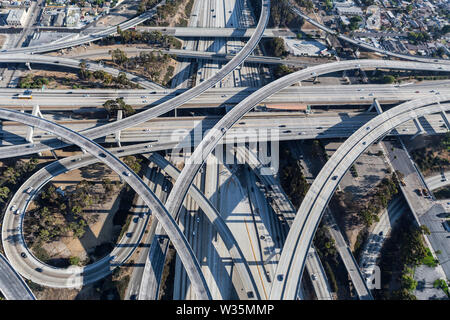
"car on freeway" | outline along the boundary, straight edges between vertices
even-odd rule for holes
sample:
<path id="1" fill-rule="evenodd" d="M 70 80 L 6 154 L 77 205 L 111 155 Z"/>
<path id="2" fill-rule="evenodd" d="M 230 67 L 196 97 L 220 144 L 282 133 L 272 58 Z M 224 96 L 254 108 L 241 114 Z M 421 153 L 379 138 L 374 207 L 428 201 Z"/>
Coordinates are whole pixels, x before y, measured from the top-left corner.
<path id="1" fill-rule="evenodd" d="M 17 206 L 16 205 L 12 205 L 10 209 L 10 210 L 14 212 L 15 211 L 17 210 Z"/>
<path id="2" fill-rule="evenodd" d="M 33 190 L 33 187 L 30 187 L 26 189 L 26 193 L 30 194 Z"/>
<path id="3" fill-rule="evenodd" d="M 317 275 L 316 274 L 312 274 L 311 276 L 312 280 L 316 280 L 317 279 Z"/>
<path id="4" fill-rule="evenodd" d="M 23 258 L 27 258 L 27 254 L 25 252 L 21 252 L 21 257 Z"/>
<path id="5" fill-rule="evenodd" d="M 128 177 L 132 175 L 130 173 L 129 171 L 124 171 L 124 175 Z"/>
<path id="6" fill-rule="evenodd" d="M 40 267 L 34 269 L 37 270 L 35 271 L 42 273 L 43 272 L 42 268 L 38 268 Z"/>

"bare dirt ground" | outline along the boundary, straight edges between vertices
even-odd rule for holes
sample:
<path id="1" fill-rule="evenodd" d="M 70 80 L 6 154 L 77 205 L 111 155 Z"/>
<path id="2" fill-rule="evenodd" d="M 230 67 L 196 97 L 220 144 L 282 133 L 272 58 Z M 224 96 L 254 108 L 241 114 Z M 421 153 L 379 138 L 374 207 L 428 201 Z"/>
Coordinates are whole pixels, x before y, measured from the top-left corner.
<path id="1" fill-rule="evenodd" d="M 367 151 L 358 158 L 354 165 L 359 177 L 353 177 L 350 171 L 347 172 L 339 185 L 341 194 L 344 192 L 352 195 L 354 201 L 363 201 L 364 204 L 371 200 L 366 196 L 371 193 L 373 187 L 379 184 L 383 178 L 387 177 L 387 168 L 382 157 L 375 155 L 380 149 L 379 145 L 375 145 L 370 147 Z M 351 249 L 353 250 L 359 234 L 364 227 L 363 223 L 356 223 L 358 216 L 357 212 L 353 213 L 348 213 L 352 211 L 344 205 L 344 201 L 339 201 L 339 209 L 346 213 L 335 215 L 350 244 Z M 338 144 L 331 143 L 326 146 L 327 151 L 330 156 L 338 148 Z M 334 199 L 338 199 L 335 195 Z"/>
<path id="2" fill-rule="evenodd" d="M 98 215 L 98 220 L 94 223 L 88 225 L 88 229 L 84 236 L 79 239 L 74 237 L 70 234 L 60 240 L 45 244 L 44 249 L 51 255 L 52 259 L 78 257 L 82 260 L 85 260 L 89 254 L 93 252 L 97 246 L 114 240 L 114 235 L 117 228 L 113 223 L 113 218 L 118 209 L 120 188 L 111 193 L 110 197 L 106 203 L 101 205 L 94 205 L 83 211 L 91 216 Z M 101 179 L 108 178 L 113 182 L 120 181 L 119 176 L 103 165 L 99 164 L 97 165 L 70 171 L 64 174 L 55 177 L 52 181 L 56 188 L 60 187 L 65 192 L 69 192 L 73 190 L 75 185 L 82 180 L 97 182 Z"/>

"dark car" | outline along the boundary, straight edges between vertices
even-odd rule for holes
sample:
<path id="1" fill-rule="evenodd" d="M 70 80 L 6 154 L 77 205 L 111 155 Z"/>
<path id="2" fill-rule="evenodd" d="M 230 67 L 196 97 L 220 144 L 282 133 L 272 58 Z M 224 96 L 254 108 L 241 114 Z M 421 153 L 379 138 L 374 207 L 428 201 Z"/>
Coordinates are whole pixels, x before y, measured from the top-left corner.
<path id="1" fill-rule="evenodd" d="M 36 268 L 35 270 L 38 272 L 42 273 L 44 271 L 40 268 Z"/>
<path id="2" fill-rule="evenodd" d="M 25 252 L 22 252 L 21 255 L 22 258 L 27 258 L 27 256 Z"/>

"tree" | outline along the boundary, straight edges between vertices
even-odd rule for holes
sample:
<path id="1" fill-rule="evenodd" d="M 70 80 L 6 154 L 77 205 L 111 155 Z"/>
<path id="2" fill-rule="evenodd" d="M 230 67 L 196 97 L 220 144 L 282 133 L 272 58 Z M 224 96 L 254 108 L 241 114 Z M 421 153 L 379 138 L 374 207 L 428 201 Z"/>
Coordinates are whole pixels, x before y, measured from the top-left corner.
<path id="1" fill-rule="evenodd" d="M 0 202 L 3 203 L 4 203 L 7 198 L 8 198 L 10 191 L 10 189 L 9 188 L 5 186 L 6 187 L 0 187 Z"/>
<path id="2" fill-rule="evenodd" d="M 111 57 L 113 62 L 119 65 L 122 65 L 128 61 L 128 59 L 127 55 L 123 51 L 119 49 L 116 49 L 111 52 Z"/>
<path id="3" fill-rule="evenodd" d="M 80 261 L 80 258 L 76 256 L 73 256 L 69 258 L 69 261 L 71 265 L 79 265 Z"/>

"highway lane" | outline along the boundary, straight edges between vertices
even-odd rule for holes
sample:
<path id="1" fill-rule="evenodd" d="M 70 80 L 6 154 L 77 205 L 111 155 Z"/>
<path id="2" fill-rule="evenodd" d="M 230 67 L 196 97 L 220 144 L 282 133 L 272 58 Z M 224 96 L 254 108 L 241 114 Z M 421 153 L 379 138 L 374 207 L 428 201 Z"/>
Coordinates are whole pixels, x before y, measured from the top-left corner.
<path id="1" fill-rule="evenodd" d="M 442 172 L 425 178 L 425 182 L 430 190 L 434 190 L 448 186 L 450 183 L 449 179 L 450 175 L 450 171 L 446 171 L 448 172 Z"/>
<path id="2" fill-rule="evenodd" d="M 22 278 L 11 265 L 7 259 L 0 253 L 0 291 L 7 300 L 36 300 L 35 296 L 31 290 Z"/>
<path id="3" fill-rule="evenodd" d="M 242 158 L 249 166 L 258 177 L 258 178 L 264 185 L 268 193 L 268 198 L 272 200 L 273 210 L 283 217 L 289 229 L 295 218 L 296 212 L 293 205 L 280 185 L 272 174 L 268 174 L 271 170 L 271 168 L 262 164 L 257 155 L 246 147 L 239 147 L 234 149 L 238 156 Z M 311 246 L 306 259 L 306 267 L 311 279 L 316 296 L 320 300 L 333 300 L 333 296 L 332 291 L 322 264 L 316 250 Z M 287 233 L 280 237 L 281 243 L 278 243 L 278 248 L 282 248 Z M 273 254 L 273 259 L 278 265 L 279 256 L 279 252 Z M 277 218 L 275 221 L 279 221 Z M 273 236 L 271 238 L 277 238 Z"/>
<path id="4" fill-rule="evenodd" d="M 271 298 L 276 299 L 293 299 L 298 281 L 303 270 L 305 256 L 321 217 L 328 202 L 342 177 L 352 164 L 367 147 L 398 125 L 413 118 L 450 109 L 448 105 L 429 105 L 436 102 L 448 100 L 450 96 L 439 96 L 433 96 L 428 99 L 418 99 L 400 105 L 383 113 L 367 123 L 351 136 L 333 155 L 325 165 L 314 181 L 304 199 L 298 212 L 303 213 L 297 215 L 283 249 L 277 273 L 277 280 L 272 287 Z"/>
<path id="5" fill-rule="evenodd" d="M 208 219 L 214 226 L 224 242 L 235 265 L 240 277 L 246 291 L 244 295 L 246 299 L 258 299 L 260 295 L 256 289 L 255 282 L 252 276 L 247 263 L 238 243 L 220 214 L 216 209 L 200 190 L 194 184 L 190 189 L 190 195 L 197 204 Z M 165 261 L 165 257 L 160 251 L 160 255 L 147 255 L 146 264 L 139 295 L 139 300 L 151 300 L 157 298 L 159 289 L 159 282 L 162 276 L 157 273 L 157 269 L 162 271 L 162 266 L 158 267 L 154 266 L 158 263 L 164 265 Z M 155 153 L 148 158 L 176 181 L 179 176 L 179 170 L 162 156 Z M 216 248 L 218 252 L 221 250 Z"/>
<path id="6" fill-rule="evenodd" d="M 83 132 L 84 136 L 90 139 L 95 139 L 124 129 L 133 126 L 164 114 L 184 104 L 212 87 L 243 62 L 251 53 L 258 43 L 263 33 L 268 21 L 270 9 L 270 0 L 262 0 L 262 8 L 260 17 L 256 31 L 247 43 L 235 57 L 214 75 L 195 87 L 177 96 L 172 99 L 161 104 L 157 107 L 142 112 L 113 123 L 91 129 Z M 14 156 L 37 153 L 46 150 L 55 146 L 61 146 L 65 144 L 60 141 L 54 140 L 43 144 L 29 145 L 27 149 L 22 146 L 16 147 L 7 147 L 9 156 Z"/>
<path id="7" fill-rule="evenodd" d="M 308 115 L 287 113 L 249 113 L 237 124 L 231 128 L 219 143 L 232 143 L 236 141 L 256 141 L 268 138 L 273 141 L 299 140 L 317 138 L 333 138 L 348 137 L 362 125 L 376 116 L 375 112 L 365 113 L 347 113 L 330 111 L 326 113 Z M 150 145 L 156 142 L 165 142 L 174 144 L 183 141 L 188 141 L 190 136 L 198 141 L 204 136 L 207 130 L 211 129 L 220 118 L 216 117 L 186 117 L 184 118 L 158 118 L 134 127 L 121 131 L 120 138 L 121 143 L 142 143 L 147 141 Z M 28 127 L 17 123 L 4 121 L 1 125 L 0 144 L 6 146 L 26 143 Z M 70 121 L 64 120 L 54 121 L 59 118 L 46 115 L 45 118 L 67 127 L 72 130 L 80 132 L 89 128 L 102 125 L 105 121 L 93 120 L 76 120 Z M 424 117 L 423 129 L 430 134 L 438 134 L 445 133 L 447 129 L 441 115 L 431 115 Z M 400 135 L 414 135 L 420 131 L 412 120 L 398 127 Z M 43 142 L 55 136 L 37 129 L 33 133 L 33 143 Z M 111 135 L 95 140 L 99 143 L 116 143 L 116 135 Z M 266 136 L 266 134 L 277 129 L 277 135 Z"/>
<path id="8" fill-rule="evenodd" d="M 139 26 L 135 29 L 142 32 L 149 32 L 158 31 L 163 34 L 170 35 L 177 37 L 196 38 L 207 38 L 209 37 L 218 38 L 222 37 L 227 38 L 250 38 L 256 28 L 248 28 L 238 27 L 234 28 L 228 25 L 224 28 L 216 27 L 163 27 L 157 26 L 155 27 Z M 296 37 L 296 33 L 288 29 L 274 28 L 269 28 L 264 31 L 263 38 L 281 37 L 283 36 Z"/>
<path id="9" fill-rule="evenodd" d="M 430 63 L 435 63 L 450 64 L 450 60 L 423 57 L 401 54 L 378 48 L 372 46 L 362 41 L 356 40 L 341 34 L 321 24 L 303 13 L 297 8 L 291 4 L 290 9 L 295 13 L 300 16 L 307 21 L 318 28 L 328 33 L 332 34 L 336 36 L 340 39 L 367 50 L 377 52 L 384 55 L 390 56 L 401 59 L 419 62 Z"/>
<path id="10" fill-rule="evenodd" d="M 211 296 L 203 276 L 201 272 L 201 268 L 189 244 L 175 221 L 166 210 L 164 206 L 154 194 L 133 171 L 111 153 L 99 145 L 78 133 L 57 125 L 47 120 L 19 112 L 2 109 L 0 109 L 0 118 L 26 123 L 26 124 L 46 130 L 78 146 L 96 157 L 111 168 L 141 196 L 152 212 L 164 228 L 177 251 L 179 256 L 192 283 L 193 290 L 196 294 L 197 298 L 202 300 L 211 298 Z"/>
<path id="11" fill-rule="evenodd" d="M 376 68 L 399 69 L 426 70 L 437 70 L 450 71 L 450 66 L 445 66 L 433 64 L 426 64 L 414 62 L 406 62 L 383 60 L 360 60 L 356 61 L 344 61 L 311 67 L 291 74 L 277 80 L 267 85 L 245 99 L 239 104 L 228 112 L 209 132 L 199 144 L 190 158 L 185 162 L 185 166 L 182 171 L 180 177 L 176 182 L 167 200 L 166 205 L 167 210 L 176 214 L 180 209 L 189 187 L 198 171 L 206 158 L 216 147 L 229 128 L 240 119 L 264 98 L 283 88 L 301 80 L 316 76 L 321 74 L 356 68 Z"/>
<path id="12" fill-rule="evenodd" d="M 281 104 L 285 103 L 319 105 L 333 105 L 346 104 L 363 105 L 372 104 L 374 97 L 381 103 L 396 103 L 426 96 L 431 93 L 450 94 L 450 80 L 442 81 L 428 81 L 405 85 L 357 85 L 291 86 L 277 92 L 263 100 L 260 104 Z M 127 104 L 134 106 L 137 110 L 152 107 L 173 98 L 178 94 L 186 91 L 186 89 L 170 89 L 151 91 L 139 89 L 133 90 L 89 89 L 59 90 L 58 89 L 32 90 L 32 100 L 17 99 L 16 95 L 24 93 L 24 89 L 10 88 L 2 88 L 0 92 L 0 105 L 8 108 L 24 110 L 31 109 L 37 104 L 44 110 L 76 110 L 88 107 L 103 109 L 102 104 L 109 100 L 122 97 Z M 178 108 L 208 108 L 212 107 L 237 104 L 259 88 L 247 88 L 237 87 L 235 88 L 212 88 L 182 105 Z"/>

